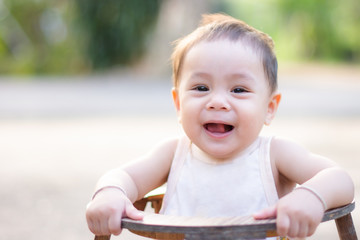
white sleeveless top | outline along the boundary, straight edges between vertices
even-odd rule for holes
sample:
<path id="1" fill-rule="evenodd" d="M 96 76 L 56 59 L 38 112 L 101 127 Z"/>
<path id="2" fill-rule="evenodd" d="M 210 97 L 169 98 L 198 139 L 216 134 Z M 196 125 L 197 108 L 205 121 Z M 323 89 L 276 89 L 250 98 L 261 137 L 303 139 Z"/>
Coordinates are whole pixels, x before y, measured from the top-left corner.
<path id="1" fill-rule="evenodd" d="M 175 154 L 168 179 L 166 192 L 160 213 L 168 215 L 185 216 L 218 217 L 225 217 L 250 215 L 261 209 L 274 205 L 278 201 L 278 197 L 270 162 L 270 137 L 260 137 L 250 146 L 238 156 L 233 159 L 220 163 L 216 162 L 190 142 L 187 137 L 181 137 L 179 141 Z"/>

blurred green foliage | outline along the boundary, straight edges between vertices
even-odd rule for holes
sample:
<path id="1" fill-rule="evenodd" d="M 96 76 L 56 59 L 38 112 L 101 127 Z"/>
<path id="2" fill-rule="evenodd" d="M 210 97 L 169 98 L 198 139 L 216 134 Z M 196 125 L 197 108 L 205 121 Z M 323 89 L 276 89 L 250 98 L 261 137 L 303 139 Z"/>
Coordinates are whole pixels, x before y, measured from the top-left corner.
<path id="1" fill-rule="evenodd" d="M 76 0 L 78 13 L 77 17 L 81 26 L 80 31 L 83 35 L 82 39 L 86 44 L 85 53 L 89 58 L 91 65 L 94 69 L 100 69 L 109 67 L 120 64 L 125 65 L 133 62 L 139 59 L 145 49 L 149 34 L 153 28 L 159 12 L 161 0 L 104 0 L 98 1 Z"/>
<path id="2" fill-rule="evenodd" d="M 83 58 L 78 50 L 78 45 L 75 38 L 72 37 L 71 18 L 74 13 L 71 6 L 67 1 L 27 0 L 0 0 L 0 74 L 35 74 L 72 73 L 84 71 L 87 67 L 84 62 Z"/>
<path id="3" fill-rule="evenodd" d="M 277 54 L 280 59 L 291 60 L 334 61 L 340 61 L 360 63 L 360 0 L 345 0 L 341 1 L 333 0 L 266 0 L 262 1 L 242 0 L 225 0 L 226 4 L 222 6 L 224 11 L 247 22 L 272 36 L 276 44 Z"/>
<path id="4" fill-rule="evenodd" d="M 130 65 L 139 60 L 146 49 L 157 19 L 162 1 L 158 0 L 74 0 L 0 0 L 0 74 L 67 74 L 82 73 L 122 65 Z M 333 0 L 264 0 L 260 1 L 246 0 L 213 0 L 208 2 L 213 11 L 222 11 L 241 19 L 272 36 L 275 41 L 278 56 L 280 60 L 346 61 L 360 64 L 360 0 L 345 0 L 341 1 Z M 186 8 L 196 7 L 193 5 Z"/>
<path id="5" fill-rule="evenodd" d="M 127 65 L 137 60 L 144 51 L 149 36 L 156 20 L 160 8 L 161 0 L 106 0 L 96 1 L 78 0 L 74 1 L 66 0 L 0 0 L 0 74 L 69 74 L 85 72 L 120 65 Z"/>

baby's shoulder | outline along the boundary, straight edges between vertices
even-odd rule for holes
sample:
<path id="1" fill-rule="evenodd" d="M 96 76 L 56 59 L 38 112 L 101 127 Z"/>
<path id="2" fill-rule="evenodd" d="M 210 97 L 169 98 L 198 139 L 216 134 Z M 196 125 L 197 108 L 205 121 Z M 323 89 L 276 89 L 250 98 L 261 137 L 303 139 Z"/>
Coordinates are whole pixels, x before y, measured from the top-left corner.
<path id="1" fill-rule="evenodd" d="M 286 138 L 280 137 L 273 137 L 271 141 L 270 148 L 270 157 L 272 164 L 272 166 L 276 168 L 280 173 L 284 173 L 289 169 L 296 169 L 299 165 L 303 165 L 304 162 L 308 159 L 311 154 L 305 147 L 298 143 L 292 140 Z"/>
<path id="2" fill-rule="evenodd" d="M 283 196 L 293 189 L 295 185 L 297 178 L 293 176 L 295 175 L 304 173 L 304 169 L 302 161 L 306 159 L 309 153 L 306 149 L 299 144 L 292 140 L 280 137 L 272 137 L 270 147 L 270 158 L 272 169 L 273 174 L 279 196 Z"/>
<path id="3" fill-rule="evenodd" d="M 159 151 L 166 152 L 171 155 L 173 155 L 175 152 L 180 140 L 180 138 L 176 137 L 171 137 L 173 138 L 169 138 L 165 139 L 159 143 L 157 145 L 154 149 L 154 151 Z"/>
<path id="4" fill-rule="evenodd" d="M 270 150 L 273 157 L 278 157 L 276 158 L 283 157 L 287 157 L 292 156 L 295 154 L 304 154 L 308 153 L 308 151 L 305 147 L 298 143 L 290 139 L 282 137 L 275 136 L 271 138 Z"/>
<path id="5" fill-rule="evenodd" d="M 300 144 L 288 139 L 276 137 L 272 139 L 271 146 L 271 150 L 270 157 L 273 164 L 272 166 L 276 168 L 280 175 L 284 176 L 289 179 L 296 182 L 302 182 L 298 179 L 304 179 L 304 176 L 308 176 L 324 168 L 331 167 L 336 165 L 333 161 L 323 156 L 313 153 Z"/>

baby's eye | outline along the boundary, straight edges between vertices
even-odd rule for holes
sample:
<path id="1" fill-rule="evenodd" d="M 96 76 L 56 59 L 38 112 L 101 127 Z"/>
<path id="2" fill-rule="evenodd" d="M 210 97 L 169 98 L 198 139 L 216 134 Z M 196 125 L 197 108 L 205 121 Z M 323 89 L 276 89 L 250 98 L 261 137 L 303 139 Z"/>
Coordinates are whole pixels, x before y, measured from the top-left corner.
<path id="1" fill-rule="evenodd" d="M 237 93 L 241 93 L 248 92 L 245 88 L 237 87 L 238 88 L 234 88 L 232 91 L 232 92 Z"/>
<path id="2" fill-rule="evenodd" d="M 203 85 L 199 85 L 195 87 L 194 86 L 193 90 L 201 91 L 201 92 L 210 90 L 208 89 L 209 88 Z"/>

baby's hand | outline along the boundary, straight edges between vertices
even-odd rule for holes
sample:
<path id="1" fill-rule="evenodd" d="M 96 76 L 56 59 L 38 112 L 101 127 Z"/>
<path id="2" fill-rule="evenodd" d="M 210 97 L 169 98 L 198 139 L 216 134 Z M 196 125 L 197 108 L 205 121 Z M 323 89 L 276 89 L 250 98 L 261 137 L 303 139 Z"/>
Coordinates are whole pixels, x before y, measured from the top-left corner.
<path id="1" fill-rule="evenodd" d="M 276 218 L 277 227 L 277 231 L 280 236 L 287 236 L 293 238 L 297 237 L 302 238 L 310 236 L 314 233 L 317 227 L 320 223 L 324 214 L 323 206 L 319 199 L 311 193 L 305 190 L 299 189 L 281 198 L 275 206 L 265 209 L 253 215 L 255 219 L 261 219 Z"/>
<path id="2" fill-rule="evenodd" d="M 122 232 L 121 225 L 121 218 L 126 217 L 136 220 L 141 220 L 143 216 L 142 212 L 137 210 L 133 205 L 129 199 L 125 195 L 125 194 L 117 189 L 108 188 L 103 190 L 99 192 L 96 196 L 87 206 L 86 213 L 86 217 L 89 229 L 96 235 L 102 236 L 103 235 L 118 235 Z"/>

